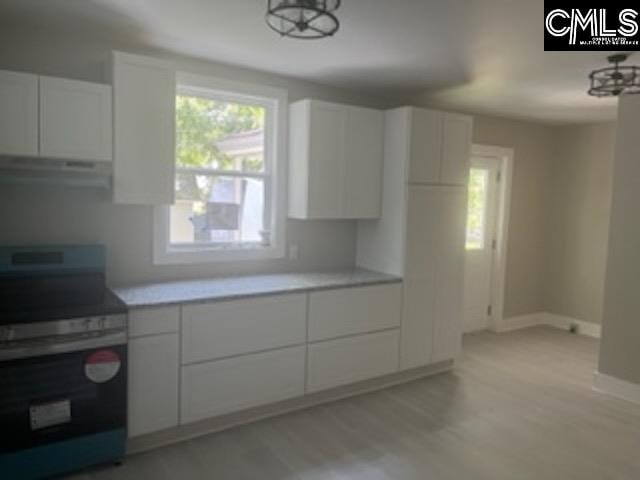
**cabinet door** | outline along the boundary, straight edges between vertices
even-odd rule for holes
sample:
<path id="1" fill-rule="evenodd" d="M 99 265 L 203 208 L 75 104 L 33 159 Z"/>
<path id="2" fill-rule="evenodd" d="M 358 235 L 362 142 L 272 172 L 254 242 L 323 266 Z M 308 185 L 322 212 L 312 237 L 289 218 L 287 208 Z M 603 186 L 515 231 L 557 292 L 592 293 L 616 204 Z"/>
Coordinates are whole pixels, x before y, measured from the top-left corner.
<path id="1" fill-rule="evenodd" d="M 434 338 L 433 333 L 435 310 L 436 285 L 435 271 L 421 279 L 406 279 L 404 286 L 404 302 L 401 332 L 401 367 L 405 369 L 414 368 L 431 364 Z"/>
<path id="2" fill-rule="evenodd" d="M 291 218 L 304 219 L 308 217 L 309 199 L 309 157 L 310 127 L 310 111 L 311 105 L 309 100 L 301 100 L 290 105 L 289 114 L 289 136 L 288 195 L 288 213 Z"/>
<path id="3" fill-rule="evenodd" d="M 437 242 L 437 281 L 434 313 L 433 346 L 432 362 L 436 362 L 455 358 L 459 354 L 462 335 L 462 308 L 464 297 L 464 254 L 466 211 L 466 194 L 464 190 L 459 188 L 443 189 L 440 195 L 440 205 L 439 209 L 440 225 Z"/>
<path id="4" fill-rule="evenodd" d="M 361 335 L 311 344 L 308 348 L 308 363 L 307 392 L 314 392 L 392 373 L 398 370 L 399 340 L 399 334 L 398 329 L 384 332 Z"/>
<path id="5" fill-rule="evenodd" d="M 407 208 L 405 274 L 406 278 L 415 279 L 421 279 L 431 275 L 435 272 L 435 263 L 437 256 L 437 237 L 440 227 L 439 223 L 440 193 L 436 187 L 410 186 L 409 191 Z"/>
<path id="6" fill-rule="evenodd" d="M 114 121 L 114 202 L 119 203 L 155 205 L 172 204 L 174 197 L 175 139 L 175 102 L 176 90 L 174 70 L 157 60 L 115 52 L 113 69 Z"/>
<path id="7" fill-rule="evenodd" d="M 402 325 L 402 368 L 411 368 L 453 358 L 458 354 L 460 345 L 464 280 L 464 242 L 466 211 L 466 196 L 464 188 L 439 186 L 421 187 L 412 186 L 409 192 L 406 273 L 404 292 L 404 307 Z"/>
<path id="8" fill-rule="evenodd" d="M 436 184 L 440 182 L 441 162 L 443 147 L 443 113 L 436 111 L 417 108 L 410 109 L 411 118 L 409 182 L 419 184 Z"/>
<path id="9" fill-rule="evenodd" d="M 316 341 L 348 335 L 385 329 L 399 326 L 401 313 L 401 294 L 402 288 L 400 284 L 380 285 L 358 288 L 346 288 L 309 293 L 309 316 L 308 337 L 309 341 Z"/>
<path id="10" fill-rule="evenodd" d="M 470 151 L 472 139 L 472 118 L 467 116 L 448 113 L 444 115 L 442 165 L 440 183 L 450 185 L 466 185 L 469 171 L 470 155 Z"/>
<path id="11" fill-rule="evenodd" d="M 346 107 L 342 105 L 311 101 L 310 110 L 309 163 L 309 183 L 308 218 L 343 218 L 343 202 L 344 180 L 346 113 Z"/>
<path id="12" fill-rule="evenodd" d="M 306 294 L 290 294 L 222 302 L 188 305 L 182 306 L 182 363 L 191 363 L 304 343 L 306 339 Z"/>
<path id="13" fill-rule="evenodd" d="M 186 366 L 182 368 L 181 423 L 187 423 L 303 395 L 304 389 L 306 350 L 304 346 L 295 347 Z"/>
<path id="14" fill-rule="evenodd" d="M 15 155 L 34 156 L 38 155 L 38 79 L 36 75 L 4 71 L 0 71 L 0 154 L 9 155 Z"/>
<path id="15" fill-rule="evenodd" d="M 348 107 L 347 111 L 345 168 L 344 181 L 344 217 L 362 219 L 379 217 L 381 213 L 384 127 L 384 117 L 382 111 L 357 107 Z"/>
<path id="16" fill-rule="evenodd" d="M 104 161 L 112 161 L 112 103 L 111 86 L 65 79 L 46 77 L 40 77 L 40 155 L 44 157 Z"/>
<path id="17" fill-rule="evenodd" d="M 437 293 L 437 259 L 438 237 L 440 217 L 439 213 L 440 205 L 439 191 L 437 187 L 410 186 L 408 198 L 406 264 L 405 270 L 404 303 L 402 325 L 402 335 L 401 362 L 404 369 L 427 365 L 431 362 L 433 343 L 433 329 L 435 313 L 435 304 Z"/>
<path id="18" fill-rule="evenodd" d="M 128 414 L 128 434 L 132 437 L 175 426 L 178 424 L 178 384 L 179 360 L 178 356 L 179 344 L 179 334 L 166 334 L 130 339 L 128 346 L 129 383 L 128 392 L 129 409 Z"/>

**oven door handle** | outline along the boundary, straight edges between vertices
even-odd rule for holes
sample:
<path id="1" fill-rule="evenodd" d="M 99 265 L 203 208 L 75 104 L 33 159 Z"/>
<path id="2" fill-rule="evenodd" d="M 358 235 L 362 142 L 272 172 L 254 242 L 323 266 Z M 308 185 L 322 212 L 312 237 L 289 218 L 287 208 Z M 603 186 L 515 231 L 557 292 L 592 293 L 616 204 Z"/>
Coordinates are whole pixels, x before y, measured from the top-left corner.
<path id="1" fill-rule="evenodd" d="M 31 341 L 17 342 L 7 345 L 0 345 L 0 361 L 12 360 L 65 353 L 126 344 L 127 342 L 127 334 L 125 330 L 116 330 L 96 334 L 76 335 L 65 338 L 53 337 L 37 341 Z"/>

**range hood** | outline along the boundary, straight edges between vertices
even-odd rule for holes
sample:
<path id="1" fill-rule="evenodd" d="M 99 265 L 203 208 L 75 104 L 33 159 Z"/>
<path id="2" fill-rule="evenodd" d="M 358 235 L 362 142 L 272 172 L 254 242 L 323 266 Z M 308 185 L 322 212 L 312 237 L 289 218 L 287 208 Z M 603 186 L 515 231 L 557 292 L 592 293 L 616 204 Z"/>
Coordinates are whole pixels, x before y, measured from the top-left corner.
<path id="1" fill-rule="evenodd" d="M 25 184 L 48 184 L 83 187 L 110 189 L 112 181 L 112 162 L 107 162 L 76 160 L 68 160 L 37 158 L 11 157 L 0 157 L 0 183 Z"/>

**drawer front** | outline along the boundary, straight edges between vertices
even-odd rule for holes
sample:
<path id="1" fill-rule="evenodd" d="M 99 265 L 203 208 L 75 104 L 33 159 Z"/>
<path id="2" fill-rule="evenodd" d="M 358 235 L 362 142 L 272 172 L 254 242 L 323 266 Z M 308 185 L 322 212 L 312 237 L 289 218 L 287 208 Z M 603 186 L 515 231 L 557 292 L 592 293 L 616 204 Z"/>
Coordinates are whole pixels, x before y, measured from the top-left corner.
<path id="1" fill-rule="evenodd" d="M 401 302 L 402 288 L 400 284 L 381 285 L 359 288 L 349 288 L 316 292 L 309 295 L 309 341 L 316 341 L 348 335 L 375 331 L 399 326 L 401 317 Z"/>
<path id="2" fill-rule="evenodd" d="M 186 364 L 305 343 L 306 333 L 306 294 L 293 294 L 205 304 L 187 305 L 182 308 L 182 363 Z"/>
<path id="3" fill-rule="evenodd" d="M 149 335 L 153 335 L 165 333 L 174 333 L 179 331 L 179 323 L 180 313 L 178 305 L 177 306 L 163 307 L 136 309 L 129 311 L 129 336 L 132 338 Z"/>
<path id="4" fill-rule="evenodd" d="M 179 345 L 178 333 L 163 335 L 157 335 L 129 340 L 128 350 L 129 354 L 128 363 L 129 381 L 128 394 L 128 435 L 132 437 L 176 426 L 178 423 Z"/>
<path id="5" fill-rule="evenodd" d="M 304 394 L 305 346 L 297 346 L 263 353 L 248 355 L 182 367 L 181 423 L 187 423 L 282 400 Z"/>
<path id="6" fill-rule="evenodd" d="M 314 392 L 396 372 L 398 368 L 399 342 L 399 330 L 375 333 L 322 342 L 309 345 L 308 358 L 307 392 Z"/>

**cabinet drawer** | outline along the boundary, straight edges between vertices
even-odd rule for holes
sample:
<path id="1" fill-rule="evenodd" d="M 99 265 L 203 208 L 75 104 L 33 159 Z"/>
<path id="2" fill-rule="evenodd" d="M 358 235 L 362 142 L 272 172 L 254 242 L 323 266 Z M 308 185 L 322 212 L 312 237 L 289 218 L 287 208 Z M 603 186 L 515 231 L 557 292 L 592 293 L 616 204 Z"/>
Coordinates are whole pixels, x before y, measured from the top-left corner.
<path id="1" fill-rule="evenodd" d="M 179 322 L 180 314 L 178 306 L 136 309 L 129 311 L 129 336 L 132 338 L 149 335 L 154 335 L 164 333 L 173 333 L 179 331 Z"/>
<path id="2" fill-rule="evenodd" d="M 322 342 L 309 345 L 308 358 L 307 392 L 313 392 L 392 373 L 398 370 L 399 344 L 399 330 L 394 330 Z"/>
<path id="3" fill-rule="evenodd" d="M 181 422 L 187 423 L 303 395 L 304 389 L 305 346 L 298 346 L 262 353 L 242 356 L 182 367 Z"/>
<path id="4" fill-rule="evenodd" d="M 309 341 L 317 341 L 352 334 L 369 332 L 399 326 L 401 313 L 401 284 L 380 285 L 358 288 L 349 288 L 316 292 L 309 294 Z"/>
<path id="5" fill-rule="evenodd" d="M 132 437 L 172 427 L 178 425 L 178 389 L 179 357 L 178 353 L 179 343 L 178 334 L 168 334 L 133 339 L 129 341 L 128 350 L 129 354 L 128 363 L 128 435 Z"/>
<path id="6" fill-rule="evenodd" d="M 304 343 L 306 335 L 306 294 L 301 294 L 273 296 L 205 304 L 187 305 L 183 307 L 182 340 L 182 360 L 184 364 L 208 360 Z"/>

